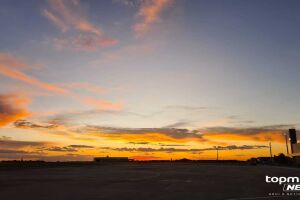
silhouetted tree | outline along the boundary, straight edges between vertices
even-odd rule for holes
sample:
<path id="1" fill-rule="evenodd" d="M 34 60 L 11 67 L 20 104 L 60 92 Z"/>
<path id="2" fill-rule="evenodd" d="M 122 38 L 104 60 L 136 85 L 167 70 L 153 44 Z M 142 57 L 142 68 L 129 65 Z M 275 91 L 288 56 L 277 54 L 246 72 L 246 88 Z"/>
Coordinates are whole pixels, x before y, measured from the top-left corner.
<path id="1" fill-rule="evenodd" d="M 286 156 L 282 153 L 281 152 L 278 156 L 274 156 L 274 162 L 280 164 L 288 164 L 289 162 L 289 157 Z"/>

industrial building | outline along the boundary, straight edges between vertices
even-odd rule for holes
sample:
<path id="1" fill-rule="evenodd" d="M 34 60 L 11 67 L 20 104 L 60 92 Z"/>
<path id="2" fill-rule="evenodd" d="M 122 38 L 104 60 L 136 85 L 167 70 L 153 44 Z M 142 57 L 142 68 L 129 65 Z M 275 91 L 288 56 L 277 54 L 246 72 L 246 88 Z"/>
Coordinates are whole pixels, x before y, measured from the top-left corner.
<path id="1" fill-rule="evenodd" d="M 300 143 L 298 143 L 297 138 L 297 136 L 296 129 L 289 129 L 289 136 L 291 147 L 291 152 L 290 156 L 292 156 L 294 158 L 297 165 L 300 165 Z"/>

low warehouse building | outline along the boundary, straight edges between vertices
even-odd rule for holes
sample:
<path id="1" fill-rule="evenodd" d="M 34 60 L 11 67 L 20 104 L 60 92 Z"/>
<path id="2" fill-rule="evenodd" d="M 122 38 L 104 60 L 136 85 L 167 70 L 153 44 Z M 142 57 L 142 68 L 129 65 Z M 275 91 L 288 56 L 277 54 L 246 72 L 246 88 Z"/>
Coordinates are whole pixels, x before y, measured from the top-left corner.
<path id="1" fill-rule="evenodd" d="M 112 157 L 106 156 L 108 157 L 95 157 L 94 160 L 96 162 L 128 162 L 131 160 L 127 157 Z"/>

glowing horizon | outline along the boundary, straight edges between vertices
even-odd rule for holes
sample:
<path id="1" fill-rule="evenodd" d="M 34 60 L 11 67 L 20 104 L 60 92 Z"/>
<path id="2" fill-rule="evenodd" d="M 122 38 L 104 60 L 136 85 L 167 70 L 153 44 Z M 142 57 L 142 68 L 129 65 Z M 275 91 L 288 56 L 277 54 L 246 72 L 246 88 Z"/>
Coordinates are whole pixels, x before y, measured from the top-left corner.
<path id="1" fill-rule="evenodd" d="M 300 41 L 298 23 L 300 15 L 297 9 L 300 5 L 296 0 L 287 4 L 276 0 L 271 3 L 258 1 L 234 1 L 230 3 L 221 1 L 131 0 L 93 1 L 65 0 L 4 1 L 0 3 L 0 35 L 0 160 L 18 159 L 71 160 L 90 160 L 94 157 L 105 156 L 125 156 L 139 160 L 180 159 L 216 159 L 215 146 L 220 146 L 220 159 L 246 160 L 252 157 L 269 156 L 269 142 L 273 143 L 273 155 L 286 152 L 284 133 L 290 128 L 299 128 L 300 116 L 298 75 L 300 71 L 298 66 Z"/>

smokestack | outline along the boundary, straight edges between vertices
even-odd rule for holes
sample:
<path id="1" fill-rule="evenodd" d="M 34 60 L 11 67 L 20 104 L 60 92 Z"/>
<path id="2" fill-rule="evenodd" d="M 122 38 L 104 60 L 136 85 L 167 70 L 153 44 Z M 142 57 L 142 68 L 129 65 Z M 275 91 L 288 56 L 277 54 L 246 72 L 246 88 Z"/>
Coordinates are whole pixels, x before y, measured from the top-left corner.
<path id="1" fill-rule="evenodd" d="M 289 129 L 289 134 L 290 138 L 291 146 L 292 153 L 294 153 L 293 146 L 293 144 L 297 144 L 297 142 L 296 129 Z"/>

